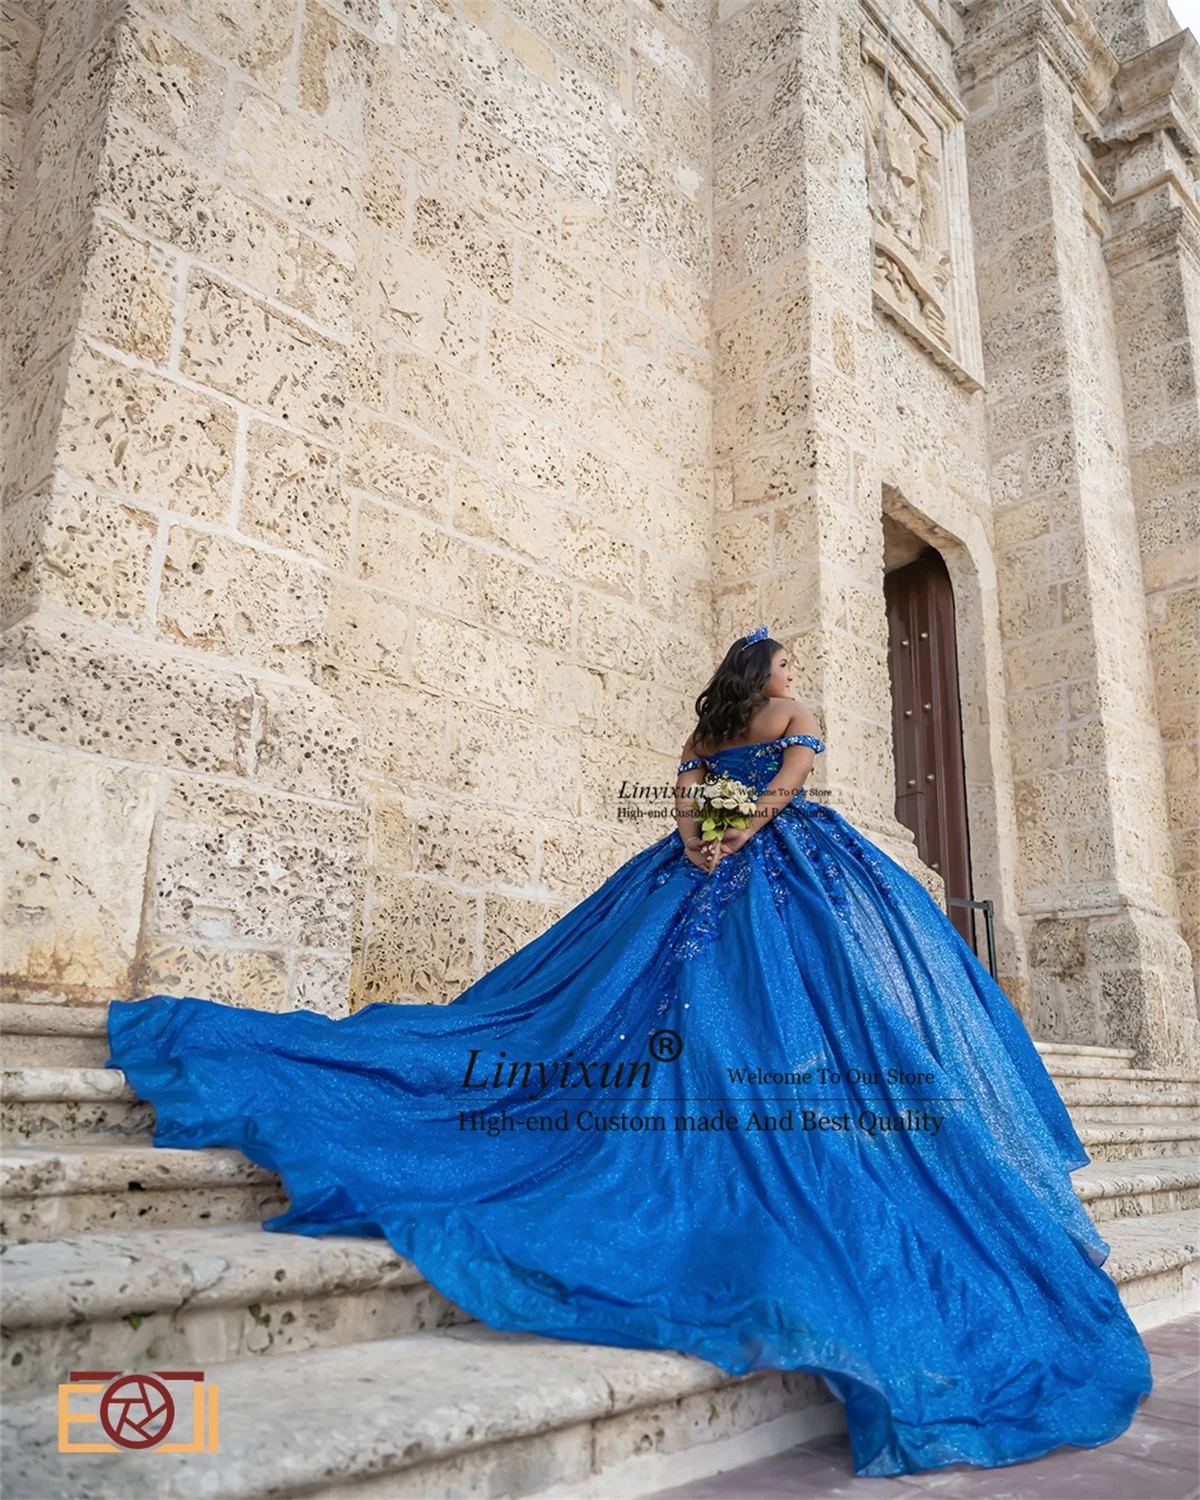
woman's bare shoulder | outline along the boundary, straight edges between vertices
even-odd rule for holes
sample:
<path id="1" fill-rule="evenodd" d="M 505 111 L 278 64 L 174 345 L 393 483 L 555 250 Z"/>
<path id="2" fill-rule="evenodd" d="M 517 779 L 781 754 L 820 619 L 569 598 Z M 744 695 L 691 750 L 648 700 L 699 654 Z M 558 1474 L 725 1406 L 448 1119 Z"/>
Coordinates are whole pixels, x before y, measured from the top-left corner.
<path id="1" fill-rule="evenodd" d="M 782 699 L 779 706 L 787 712 L 786 726 L 780 731 L 780 737 L 795 734 L 811 734 L 819 737 L 819 725 L 813 710 L 807 705 L 797 700 Z"/>

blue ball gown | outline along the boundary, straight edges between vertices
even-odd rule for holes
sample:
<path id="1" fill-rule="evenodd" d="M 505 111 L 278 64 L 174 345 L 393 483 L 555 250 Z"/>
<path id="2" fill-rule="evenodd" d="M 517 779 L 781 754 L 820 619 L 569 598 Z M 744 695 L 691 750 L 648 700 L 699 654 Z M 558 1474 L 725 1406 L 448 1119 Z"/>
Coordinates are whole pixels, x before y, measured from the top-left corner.
<path id="1" fill-rule="evenodd" d="M 1094 1448 L 1122 1433 L 1151 1384 L 1148 1354 L 1103 1264 L 1109 1252 L 1068 1177 L 1089 1159 L 1020 1016 L 922 885 L 831 807 L 803 792 L 710 875 L 688 862 L 676 829 L 635 855 L 566 915 L 447 1004 L 372 1004 L 341 1020 L 306 1012 L 267 1013 L 194 998 L 154 997 L 110 1006 L 110 1061 L 157 1111 L 156 1146 L 234 1148 L 281 1175 L 291 1205 L 263 1228 L 305 1234 L 383 1235 L 452 1301 L 491 1327 L 601 1344 L 685 1351 L 736 1375 L 766 1368 L 817 1371 L 844 1405 L 856 1474 L 884 1476 L 960 1463 L 992 1467 L 1033 1459 L 1063 1444 Z M 816 736 L 799 735 L 718 751 L 707 763 L 761 790 L 778 773 L 787 744 L 825 748 Z"/>

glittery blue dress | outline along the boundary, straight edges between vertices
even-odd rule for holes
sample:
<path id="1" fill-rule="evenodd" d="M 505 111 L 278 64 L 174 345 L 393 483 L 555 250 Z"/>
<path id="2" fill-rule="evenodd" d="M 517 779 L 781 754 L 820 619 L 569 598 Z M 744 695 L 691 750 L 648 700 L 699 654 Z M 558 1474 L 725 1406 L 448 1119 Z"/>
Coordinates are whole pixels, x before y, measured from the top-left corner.
<path id="1" fill-rule="evenodd" d="M 1068 1172 L 1089 1160 L 1019 1015 L 923 886 L 827 804 L 802 792 L 710 876 L 688 862 L 675 829 L 634 856 L 564 917 L 445 1005 L 371 1005 L 339 1021 L 308 1012 L 267 1013 L 195 999 L 155 997 L 110 1006 L 110 1061 L 157 1110 L 156 1146 L 231 1146 L 281 1174 L 291 1205 L 263 1227 L 302 1234 L 383 1235 L 451 1300 L 490 1326 L 586 1342 L 685 1351 L 735 1374 L 768 1368 L 816 1371 L 844 1403 L 856 1473 L 882 1476 L 961 1463 L 996 1467 L 1035 1458 L 1065 1443 L 1092 1448 L 1121 1434 L 1151 1383 L 1148 1355 L 1103 1264 L 1109 1251 L 1074 1192 Z M 719 751 L 708 765 L 762 789 L 777 772 L 788 743 L 825 747 L 810 735 Z"/>

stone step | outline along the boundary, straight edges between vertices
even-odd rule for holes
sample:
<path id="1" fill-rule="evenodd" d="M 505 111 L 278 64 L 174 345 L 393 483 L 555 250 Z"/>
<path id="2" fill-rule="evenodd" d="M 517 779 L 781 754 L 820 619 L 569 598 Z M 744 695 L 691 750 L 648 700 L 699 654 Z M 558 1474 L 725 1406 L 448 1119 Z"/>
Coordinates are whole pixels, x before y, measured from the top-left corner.
<path id="1" fill-rule="evenodd" d="M 1126 1064 L 1106 1066 L 1103 1061 L 1043 1058 L 1051 1077 L 1057 1082 L 1066 1079 L 1101 1079 L 1141 1086 L 1200 1086 L 1200 1074 L 1176 1069 L 1138 1069 Z"/>
<path id="2" fill-rule="evenodd" d="M 219 1452 L 180 1454 L 107 1454 L 102 1472 L 93 1467 L 92 1455 L 59 1454 L 56 1403 L 50 1391 L 10 1403 L 5 1418 L 9 1488 L 23 1495 L 88 1495 L 97 1500 L 178 1500 L 202 1493 L 244 1500 L 271 1494 L 299 1494 L 343 1500 L 352 1494 L 399 1500 L 464 1500 L 486 1494 L 605 1500 L 699 1478 L 844 1427 L 844 1411 L 817 1376 L 769 1371 L 733 1379 L 705 1361 L 663 1351 L 629 1350 L 503 1333 L 470 1323 L 358 1344 L 278 1353 L 266 1381 L 256 1357 L 205 1365 L 206 1380 L 218 1387 L 221 1419 Z M 1200 1250 L 1194 1213 L 1114 1220 L 1106 1233 L 1111 1249 L 1108 1265 L 1139 1328 L 1184 1315 L 1195 1298 Z M 263 1445 L 261 1434 L 287 1432 L 288 1443 Z"/>
<path id="3" fill-rule="evenodd" d="M 1076 1126 L 1079 1137 L 1093 1162 L 1111 1162 L 1151 1157 L 1176 1157 L 1193 1155 L 1200 1151 L 1200 1122 L 1151 1121 L 1142 1123 L 1120 1123 L 1080 1124 Z"/>
<path id="4" fill-rule="evenodd" d="M 1129 1084 L 1093 1079 L 1060 1080 L 1057 1087 L 1075 1123 L 1142 1122 L 1173 1121 L 1177 1123 L 1200 1122 L 1200 1089 L 1179 1085 L 1155 1093 Z"/>
<path id="5" fill-rule="evenodd" d="M 7 1247 L 0 1284 L 0 1320 L 6 1390 L 10 1393 L 54 1385 L 68 1368 L 139 1368 L 199 1364 L 386 1337 L 470 1320 L 432 1287 L 382 1239 L 265 1233 L 257 1222 L 207 1228 L 97 1232 Z M 1097 1222 L 1200 1206 L 1200 1158 L 1091 1165 L 1074 1174 L 1075 1188 Z"/>
<path id="6" fill-rule="evenodd" d="M 107 1007 L 96 1005 L 72 1005 L 45 1003 L 0 1003 L 0 1045 L 5 1067 L 57 1067 L 70 1066 L 103 1068 L 110 1053 L 107 1035 Z"/>
<path id="7" fill-rule="evenodd" d="M 6 1398 L 22 1391 L 53 1388 L 70 1369 L 145 1369 L 201 1366 L 234 1359 L 366 1341 L 470 1321 L 384 1239 L 264 1232 L 259 1223 L 196 1229 L 136 1229 L 86 1234 L 7 1248 L 0 1285 L 0 1328 Z"/>
<path id="8" fill-rule="evenodd" d="M 1127 1049 L 1071 1043 L 1045 1041 L 1037 1040 L 1035 1045 L 1050 1072 L 1060 1060 L 1082 1062 L 1112 1060 L 1119 1064 L 1130 1065 L 1135 1054 L 1133 1049 Z"/>
<path id="9" fill-rule="evenodd" d="M 1132 1158 L 1113 1163 L 1096 1161 L 1072 1174 L 1072 1181 L 1078 1195 L 1085 1204 L 1093 1221 L 1102 1226 L 1101 1233 L 1106 1235 L 1109 1222 L 1115 1219 L 1185 1211 L 1200 1208 L 1200 1156 Z"/>
<path id="10" fill-rule="evenodd" d="M 181 1149 L 91 1140 L 46 1146 L 4 1145 L 0 1150 L 0 1241 L 44 1241 L 89 1230 L 189 1227 L 258 1221 L 283 1210 L 287 1201 L 278 1178 L 232 1149 Z"/>
<path id="11" fill-rule="evenodd" d="M 148 1141 L 155 1127 L 153 1106 L 140 1101 L 119 1070 L 70 1066 L 48 1067 L 30 1066 L 7 1068 L 0 1074 L 0 1134 L 36 1144 L 87 1137 L 105 1137 Z"/>
<path id="12" fill-rule="evenodd" d="M 1111 1248 L 1106 1268 L 1120 1287 L 1121 1297 L 1135 1324 L 1141 1332 L 1200 1310 L 1200 1216 L 1193 1210 L 1154 1214 L 1145 1218 L 1125 1217 L 1105 1222 L 1100 1232 Z"/>
<path id="13" fill-rule="evenodd" d="M 54 1397 L 48 1392 L 8 1405 L 4 1421 L 7 1489 L 21 1497 L 85 1495 L 97 1500 L 186 1500 L 201 1494 L 240 1500 L 274 1495 L 403 1500 L 476 1500 L 483 1496 L 553 1495 L 558 1500 L 616 1500 L 716 1472 L 844 1428 L 844 1409 L 818 1376 L 803 1372 L 763 1372 L 732 1378 L 704 1360 L 664 1351 L 634 1350 L 504 1333 L 473 1324 L 355 1345 L 285 1354 L 273 1359 L 269 1380 L 255 1358 L 204 1367 L 207 1380 L 219 1388 L 219 1452 L 104 1455 L 59 1453 Z M 75 1394 L 74 1408 L 94 1407 L 96 1398 Z M 68 1431 L 75 1442 L 91 1438 L 88 1427 Z M 271 1434 L 287 1434 L 287 1442 L 263 1442 Z"/>

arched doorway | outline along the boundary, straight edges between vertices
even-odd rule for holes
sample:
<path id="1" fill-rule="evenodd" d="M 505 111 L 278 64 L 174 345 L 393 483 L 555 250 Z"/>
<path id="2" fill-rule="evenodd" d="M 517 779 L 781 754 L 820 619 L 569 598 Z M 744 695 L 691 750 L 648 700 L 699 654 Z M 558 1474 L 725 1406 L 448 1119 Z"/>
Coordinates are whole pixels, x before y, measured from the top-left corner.
<path id="1" fill-rule="evenodd" d="M 920 858 L 944 877 L 947 897 L 973 898 L 959 689 L 953 589 L 946 566 L 936 549 L 926 546 L 915 558 L 886 570 L 884 579 L 889 638 L 889 664 L 893 709 L 893 737 L 897 790 L 895 817 L 914 833 Z M 950 905 L 949 917 L 966 940 L 975 948 L 975 931 L 970 908 Z"/>

